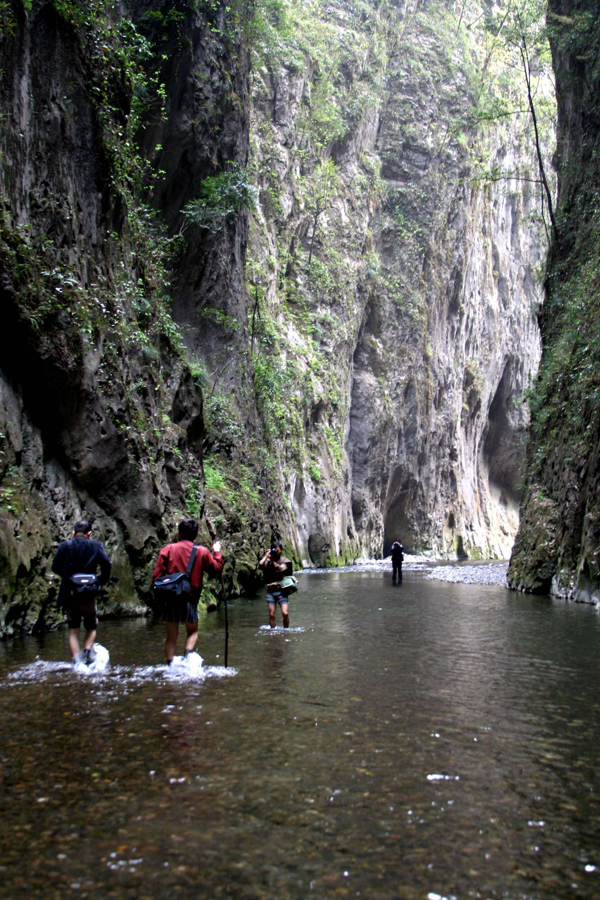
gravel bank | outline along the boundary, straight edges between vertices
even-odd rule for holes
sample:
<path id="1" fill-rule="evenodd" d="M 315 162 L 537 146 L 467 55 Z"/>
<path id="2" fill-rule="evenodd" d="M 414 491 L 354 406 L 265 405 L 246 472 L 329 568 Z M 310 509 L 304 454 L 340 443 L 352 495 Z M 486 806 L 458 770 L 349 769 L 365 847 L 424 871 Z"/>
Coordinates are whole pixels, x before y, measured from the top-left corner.
<path id="1" fill-rule="evenodd" d="M 508 563 L 500 564 L 485 564 L 473 566 L 466 565 L 444 566 L 435 567 L 426 577 L 427 579 L 459 583 L 497 585 L 507 587 L 506 579 L 508 567 Z"/>

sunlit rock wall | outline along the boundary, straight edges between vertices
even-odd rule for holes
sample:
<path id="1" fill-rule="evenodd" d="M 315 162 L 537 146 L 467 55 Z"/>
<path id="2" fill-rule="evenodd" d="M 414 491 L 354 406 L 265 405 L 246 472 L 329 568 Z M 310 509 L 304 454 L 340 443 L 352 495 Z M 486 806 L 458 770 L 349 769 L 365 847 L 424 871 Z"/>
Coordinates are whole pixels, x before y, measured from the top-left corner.
<path id="1" fill-rule="evenodd" d="M 292 538 L 298 554 L 308 565 L 351 560 L 359 551 L 359 536 L 354 526 L 349 490 L 351 475 L 346 452 L 354 353 L 369 293 L 367 270 L 372 257 L 371 223 L 378 204 L 379 164 L 375 151 L 382 83 L 381 64 L 387 54 L 381 32 L 385 17 L 372 8 L 366 29 L 362 29 L 355 12 L 342 3 L 327 5 L 319 19 L 299 18 L 283 53 L 256 55 L 251 85 L 252 105 L 250 164 L 259 188 L 259 202 L 251 220 L 246 275 L 249 300 L 257 328 L 255 360 L 257 402 L 263 415 L 267 445 L 283 476 L 283 488 L 293 515 Z M 342 94 L 354 125 L 348 132 L 337 101 Z M 327 71 L 329 52 L 335 53 L 336 81 L 328 80 Z M 303 31 L 314 33 L 318 36 L 310 51 Z"/>
<path id="2" fill-rule="evenodd" d="M 541 292 L 535 274 L 543 251 L 530 219 L 539 205 L 536 197 L 516 180 L 482 188 L 469 184 L 469 165 L 460 147 L 448 148 L 438 160 L 431 145 L 428 116 L 442 122 L 449 113 L 442 104 L 433 114 L 429 103 L 415 109 L 408 79 L 396 83 L 395 98 L 405 91 L 414 110 L 412 148 L 407 155 L 401 139 L 406 119 L 399 128 L 381 126 L 380 143 L 384 157 L 383 175 L 388 178 L 395 211 L 403 214 L 402 229 L 413 228 L 417 236 L 403 245 L 394 226 L 380 231 L 382 251 L 401 280 L 400 297 L 414 297 L 415 309 L 411 317 L 397 316 L 398 297 L 379 295 L 376 338 L 391 351 L 386 386 L 392 405 L 386 454 L 387 467 L 371 465 L 371 447 L 355 452 L 352 440 L 365 444 L 360 411 L 349 437 L 354 459 L 354 506 L 362 509 L 374 484 L 373 515 L 383 497 L 383 543 L 387 545 L 397 536 L 408 546 L 441 554 L 509 556 L 518 523 L 519 488 L 527 414 L 523 393 L 529 385 L 539 360 L 539 338 L 536 317 Z M 364 391 L 360 369 L 369 371 L 369 341 L 374 333 L 368 321 L 356 357 L 355 397 L 359 408 L 375 405 L 378 390 Z M 491 136 L 489 153 L 524 164 L 509 130 L 504 136 Z M 413 164 L 414 146 L 420 147 L 419 170 Z"/>
<path id="3" fill-rule="evenodd" d="M 250 230 L 248 290 L 259 294 L 262 313 L 280 335 L 275 350 L 265 340 L 264 355 L 285 386 L 287 410 L 282 411 L 272 444 L 286 478 L 285 489 L 294 510 L 297 546 L 306 562 L 321 565 L 361 555 L 379 556 L 396 537 L 408 547 L 444 555 L 509 556 L 518 524 L 519 491 L 527 413 L 523 398 L 539 363 L 537 316 L 541 297 L 537 271 L 545 253 L 534 152 L 523 117 L 482 127 L 472 117 L 480 75 L 472 67 L 484 64 L 483 38 L 458 27 L 459 12 L 439 3 L 407 10 L 401 4 L 366 14 L 352 3 L 327 3 L 327 29 L 320 42 L 330 42 L 330 67 L 319 44 L 301 64 L 292 52 L 255 63 L 250 156 L 261 192 Z M 314 189 L 325 159 L 334 162 L 338 177 L 314 226 Z"/>

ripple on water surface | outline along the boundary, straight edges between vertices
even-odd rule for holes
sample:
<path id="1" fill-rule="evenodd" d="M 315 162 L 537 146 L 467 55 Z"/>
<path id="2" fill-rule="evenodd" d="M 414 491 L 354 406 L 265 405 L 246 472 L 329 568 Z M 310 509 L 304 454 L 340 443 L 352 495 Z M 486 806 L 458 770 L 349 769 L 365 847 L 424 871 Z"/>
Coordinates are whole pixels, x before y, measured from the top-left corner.
<path id="1" fill-rule="evenodd" d="M 3 714 L 0 720 L 0 798 L 3 834 L 0 857 L 3 894 L 11 900 L 98 897 L 153 900 L 189 896 L 223 900 L 302 900 L 360 896 L 369 900 L 437 900 L 443 898 L 506 900 L 595 900 L 599 895 L 600 781 L 596 757 L 600 739 L 600 627 L 595 610 L 512 594 L 498 587 L 431 582 L 409 571 L 398 588 L 386 572 L 299 575 L 300 589 L 290 602 L 293 629 L 268 628 L 265 601 L 242 598 L 229 606 L 229 668 L 223 668 L 224 610 L 203 621 L 197 648 L 207 664 L 196 679 L 148 662 L 163 658 L 164 629 L 144 621 L 100 624 L 99 635 L 112 654 L 105 673 L 78 675 L 67 662 L 66 633 L 10 642 L 0 648 Z"/>

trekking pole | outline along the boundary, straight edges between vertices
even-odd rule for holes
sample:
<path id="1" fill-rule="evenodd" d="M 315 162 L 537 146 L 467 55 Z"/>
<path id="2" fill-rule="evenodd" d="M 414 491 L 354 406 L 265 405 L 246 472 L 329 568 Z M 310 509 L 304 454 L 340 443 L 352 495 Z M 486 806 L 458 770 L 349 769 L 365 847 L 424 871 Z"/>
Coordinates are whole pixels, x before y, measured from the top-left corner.
<path id="1" fill-rule="evenodd" d="M 224 601 L 225 611 L 225 666 L 227 669 L 228 661 L 228 618 L 227 601 L 226 597 Z"/>
<path id="2" fill-rule="evenodd" d="M 227 600 L 224 583 L 223 572 L 221 572 L 221 579 L 222 595 L 225 611 L 225 650 L 224 652 L 225 666 L 227 669 L 228 661 L 228 619 Z"/>
<path id="3" fill-rule="evenodd" d="M 222 600 L 224 602 L 225 610 L 225 650 L 224 654 L 225 660 L 225 666 L 227 669 L 228 661 L 228 623 L 227 600 L 223 570 L 220 574 L 221 590 L 221 597 L 218 602 L 217 609 Z M 213 524 L 210 519 L 206 515 L 206 522 L 212 542 L 216 540 L 216 531 Z"/>

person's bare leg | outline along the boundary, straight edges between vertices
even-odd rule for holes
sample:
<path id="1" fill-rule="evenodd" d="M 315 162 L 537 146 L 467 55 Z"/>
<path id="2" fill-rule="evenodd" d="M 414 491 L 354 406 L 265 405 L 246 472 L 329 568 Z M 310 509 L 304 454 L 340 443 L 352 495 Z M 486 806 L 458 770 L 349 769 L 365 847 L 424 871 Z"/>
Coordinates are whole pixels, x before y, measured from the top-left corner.
<path id="1" fill-rule="evenodd" d="M 79 652 L 80 647 L 79 644 L 79 628 L 70 628 L 68 642 L 69 640 L 69 648 L 74 660 Z"/>
<path id="2" fill-rule="evenodd" d="M 269 623 L 271 628 L 275 628 L 275 608 L 276 610 L 275 604 L 268 603 L 269 611 Z"/>
<path id="3" fill-rule="evenodd" d="M 188 652 L 192 652 L 196 646 L 198 635 L 198 623 L 186 623 L 187 639 L 186 637 L 185 650 Z"/>
<path id="4" fill-rule="evenodd" d="M 280 607 L 282 612 L 283 620 L 283 624 L 284 628 L 289 628 L 289 621 L 288 604 L 281 602 Z"/>
<path id="5" fill-rule="evenodd" d="M 165 654 L 168 663 L 174 658 L 179 628 L 179 623 L 175 622 L 166 622 Z"/>
<path id="6" fill-rule="evenodd" d="M 97 632 L 95 628 L 94 630 L 86 631 L 84 642 L 84 649 L 89 649 L 91 650 L 94 644 L 96 637 Z"/>

